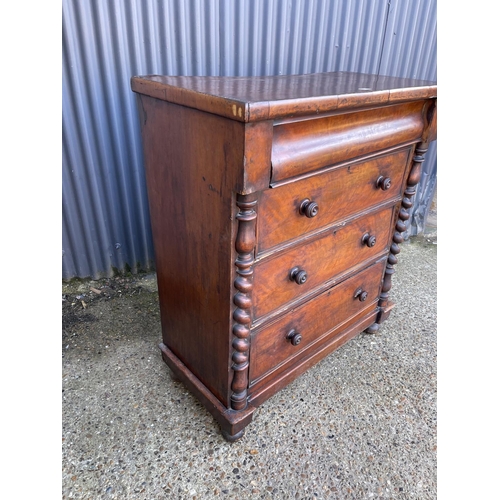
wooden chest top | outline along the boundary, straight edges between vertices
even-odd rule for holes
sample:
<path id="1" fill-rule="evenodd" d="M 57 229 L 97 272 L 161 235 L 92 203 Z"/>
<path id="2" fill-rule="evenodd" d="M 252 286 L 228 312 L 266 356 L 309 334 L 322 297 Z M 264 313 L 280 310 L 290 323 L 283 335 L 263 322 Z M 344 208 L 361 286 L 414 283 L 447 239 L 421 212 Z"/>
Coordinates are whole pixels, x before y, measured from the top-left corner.
<path id="1" fill-rule="evenodd" d="M 209 112 L 242 122 L 250 122 L 294 116 L 308 115 L 361 106 L 394 103 L 409 100 L 432 98 L 437 96 L 437 85 L 433 82 L 411 79 L 346 72 L 253 77 L 168 76 L 152 75 L 131 78 L 131 84 L 133 91 L 159 99 Z"/>

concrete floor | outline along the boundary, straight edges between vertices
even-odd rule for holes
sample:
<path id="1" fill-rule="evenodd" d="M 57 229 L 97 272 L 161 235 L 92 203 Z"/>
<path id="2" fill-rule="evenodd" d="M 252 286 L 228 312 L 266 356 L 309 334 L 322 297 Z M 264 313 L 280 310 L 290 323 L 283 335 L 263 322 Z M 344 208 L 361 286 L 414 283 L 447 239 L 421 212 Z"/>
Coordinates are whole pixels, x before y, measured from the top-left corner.
<path id="1" fill-rule="evenodd" d="M 215 420 L 182 385 L 172 380 L 157 348 L 161 335 L 155 275 L 148 275 L 63 284 L 62 499 L 70 499 L 318 499 L 433 499 L 437 498 L 436 445 L 436 356 L 437 352 L 436 309 L 437 234 L 433 226 L 422 235 L 403 243 L 390 295 L 397 305 L 377 335 L 360 334 L 258 408 L 243 438 L 231 445 L 222 438 Z"/>

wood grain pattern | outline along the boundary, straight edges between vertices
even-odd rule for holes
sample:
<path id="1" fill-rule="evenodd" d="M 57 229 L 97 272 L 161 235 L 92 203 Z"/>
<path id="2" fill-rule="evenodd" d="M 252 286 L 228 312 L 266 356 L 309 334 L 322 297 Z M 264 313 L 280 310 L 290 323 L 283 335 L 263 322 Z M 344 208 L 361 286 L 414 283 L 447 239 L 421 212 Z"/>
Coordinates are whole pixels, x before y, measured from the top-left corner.
<path id="1" fill-rule="evenodd" d="M 344 72 L 297 75 L 251 77 L 176 76 L 154 75 L 131 77 L 131 86 L 133 91 L 159 99 L 220 115 L 233 120 L 247 122 L 283 118 L 291 115 L 296 116 L 314 115 L 338 109 L 353 108 L 369 105 L 381 105 L 394 102 L 432 98 L 437 97 L 437 87 L 435 82 L 378 75 Z"/>
<path id="2" fill-rule="evenodd" d="M 320 338 L 336 329 L 340 329 L 347 320 L 370 308 L 374 310 L 377 304 L 385 263 L 385 259 L 324 292 L 320 295 L 302 305 L 272 324 L 252 333 L 252 356 L 250 364 L 250 381 L 253 382 L 278 367 L 282 363 L 289 362 L 295 357 L 300 356 Z M 287 334 L 293 329 L 300 333 L 302 337 L 300 344 L 294 346 L 287 338 Z M 360 288 L 368 294 L 364 301 L 360 301 L 356 295 L 356 291 Z"/>
<path id="3" fill-rule="evenodd" d="M 242 163 L 244 130 L 241 124 L 191 109 L 143 96 L 140 108 L 142 112 L 142 131 L 148 193 L 153 234 L 163 336 L 163 343 L 178 356 L 194 375 L 204 383 L 222 403 L 229 406 L 229 371 L 231 324 L 228 308 L 233 298 L 232 268 L 233 262 L 232 222 L 230 218 L 233 205 L 232 193 L 236 186 L 236 170 L 232 171 L 227 165 Z M 214 363 L 214 359 L 227 361 Z"/>
<path id="4" fill-rule="evenodd" d="M 272 184 L 316 170 L 323 167 L 392 147 L 420 139 L 424 129 L 424 118 L 423 113 L 425 100 L 324 117 L 306 121 L 302 120 L 275 125 L 272 154 Z"/>
<path id="5" fill-rule="evenodd" d="M 397 200 L 402 194 L 402 182 L 407 170 L 411 148 L 379 156 L 370 160 L 338 166 L 332 170 L 276 188 L 263 191 L 259 203 L 261 214 L 258 221 L 258 232 L 259 236 L 258 249 L 261 253 L 290 239 L 301 237 L 351 215 L 392 199 Z M 300 213 L 300 205 L 304 199 L 314 200 L 319 208 L 316 216 L 308 218 Z M 378 186 L 377 182 L 380 177 L 391 179 L 391 187 L 385 190 Z"/>
<path id="6" fill-rule="evenodd" d="M 298 245 L 274 258 L 268 258 L 254 265 L 254 320 L 271 312 L 275 309 L 304 294 L 308 293 L 316 287 L 362 262 L 368 261 L 387 251 L 392 234 L 391 225 L 394 208 L 390 207 L 354 220 L 348 224 L 332 228 L 314 240 Z M 295 266 L 307 272 L 307 281 L 300 285 L 289 279 L 289 273 Z M 376 245 L 370 248 L 363 244 L 362 239 L 366 233 L 375 235 L 377 239 Z"/>
<path id="7" fill-rule="evenodd" d="M 263 378 L 250 389 L 249 394 L 249 405 L 256 407 L 264 403 L 265 401 L 278 392 L 310 368 L 364 330 L 373 323 L 377 315 L 377 310 L 373 310 L 369 309 L 367 314 L 362 314 L 343 325 L 342 331 L 326 336 L 320 341 L 314 345 L 314 349 L 307 353 L 307 356 L 294 358 L 294 363 L 286 366 L 283 370 L 277 369 L 270 378 Z M 315 418 L 313 413 L 310 418 Z"/>
<path id="8" fill-rule="evenodd" d="M 270 121 L 250 123 L 245 125 L 244 176 L 241 194 L 247 194 L 268 188 L 271 174 L 271 154 L 273 127 L 273 123 Z"/>

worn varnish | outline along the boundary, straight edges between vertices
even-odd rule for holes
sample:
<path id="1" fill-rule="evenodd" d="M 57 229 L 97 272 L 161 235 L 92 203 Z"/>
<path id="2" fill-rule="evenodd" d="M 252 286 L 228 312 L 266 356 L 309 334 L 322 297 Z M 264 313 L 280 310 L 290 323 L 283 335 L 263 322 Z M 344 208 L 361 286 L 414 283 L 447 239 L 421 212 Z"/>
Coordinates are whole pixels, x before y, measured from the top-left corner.
<path id="1" fill-rule="evenodd" d="M 390 299 L 391 280 L 428 144 L 437 133 L 437 86 L 432 82 L 350 73 L 325 73 L 272 77 L 177 77 L 152 75 L 131 78 L 132 90 L 137 93 L 156 261 L 162 328 L 161 355 L 175 375 L 196 395 L 221 426 L 224 437 L 232 442 L 242 436 L 255 408 L 325 356 L 362 331 L 375 334 L 394 306 Z"/>

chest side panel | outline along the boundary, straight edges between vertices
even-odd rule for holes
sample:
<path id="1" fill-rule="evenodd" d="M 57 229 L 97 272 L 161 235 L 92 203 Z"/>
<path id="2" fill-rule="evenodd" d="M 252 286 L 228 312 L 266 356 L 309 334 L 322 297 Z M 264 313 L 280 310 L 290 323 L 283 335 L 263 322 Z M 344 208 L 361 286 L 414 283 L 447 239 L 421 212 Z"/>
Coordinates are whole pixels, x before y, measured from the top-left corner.
<path id="1" fill-rule="evenodd" d="M 229 371 L 234 255 L 234 227 L 233 214 L 235 178 L 243 157 L 243 124 L 214 115 L 144 96 L 140 96 L 141 121 L 149 201 L 154 241 L 162 326 L 163 342 L 216 397 L 227 406 L 229 399 Z"/>

